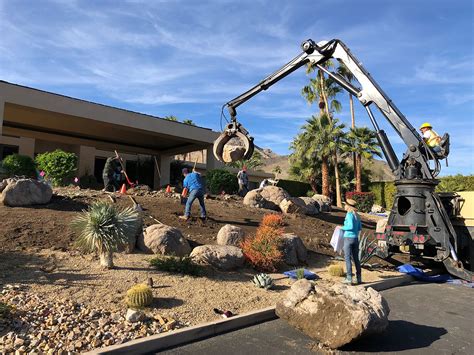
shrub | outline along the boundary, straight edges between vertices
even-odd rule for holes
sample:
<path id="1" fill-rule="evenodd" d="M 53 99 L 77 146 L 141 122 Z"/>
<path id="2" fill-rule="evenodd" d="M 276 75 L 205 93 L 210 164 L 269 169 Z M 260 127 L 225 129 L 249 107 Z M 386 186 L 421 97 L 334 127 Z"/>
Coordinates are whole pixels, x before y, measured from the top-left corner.
<path id="1" fill-rule="evenodd" d="M 128 244 L 129 240 L 136 235 L 141 223 L 138 213 L 131 207 L 120 210 L 113 205 L 105 202 L 96 202 L 90 206 L 88 211 L 84 211 L 72 221 L 72 226 L 78 236 L 76 245 L 85 252 L 95 252 L 99 253 L 101 265 L 108 268 L 113 268 L 113 253 L 121 246 Z"/>
<path id="2" fill-rule="evenodd" d="M 345 274 L 344 270 L 342 266 L 337 264 L 333 264 L 335 265 L 330 265 L 328 268 L 328 272 L 331 276 L 335 276 L 340 277 L 344 276 Z"/>
<path id="3" fill-rule="evenodd" d="M 236 175 L 235 175 L 224 169 L 214 169 L 206 173 L 206 184 L 208 188 L 212 194 L 218 194 L 224 191 L 229 194 L 233 194 L 237 193 L 238 189 L 238 181 Z"/>
<path id="4" fill-rule="evenodd" d="M 202 275 L 203 271 L 203 266 L 194 263 L 191 257 L 187 256 L 182 257 L 168 256 L 158 256 L 150 260 L 150 265 L 158 270 L 167 272 L 184 274 L 194 276 L 198 276 Z"/>
<path id="5" fill-rule="evenodd" d="M 76 170 L 77 158 L 76 154 L 65 152 L 59 149 L 57 150 L 40 154 L 36 157 L 36 162 L 39 170 L 44 171 L 47 179 L 50 179 L 55 186 L 62 186 L 68 183 L 67 180 L 72 178 Z"/>
<path id="6" fill-rule="evenodd" d="M 352 199 L 356 201 L 356 207 L 359 211 L 364 212 L 370 212 L 375 199 L 374 193 L 370 192 L 347 192 L 346 195 L 346 199 Z"/>
<path id="7" fill-rule="evenodd" d="M 278 214 L 272 213 L 268 214 L 265 214 L 263 217 L 261 223 L 260 221 L 260 226 L 266 226 L 274 228 L 278 228 L 284 226 L 284 224 L 282 216 Z"/>
<path id="8" fill-rule="evenodd" d="M 283 257 L 281 250 L 281 237 L 283 233 L 283 229 L 278 229 L 267 226 L 262 226 L 257 229 L 255 238 L 247 238 L 240 244 L 244 255 L 251 265 L 258 270 L 265 271 L 269 271 L 273 272 L 276 271 L 276 266 L 282 261 Z"/>
<path id="9" fill-rule="evenodd" d="M 126 301 L 127 307 L 135 309 L 140 309 L 150 305 L 153 300 L 153 294 L 151 288 L 144 284 L 137 284 L 128 290 L 126 294 Z"/>
<path id="10" fill-rule="evenodd" d="M 35 162 L 31 157 L 17 154 L 13 154 L 6 157 L 3 161 L 2 165 L 5 172 L 8 176 L 17 176 L 36 177 Z"/>
<path id="11" fill-rule="evenodd" d="M 437 192 L 449 192 L 470 191 L 474 191 L 474 175 L 468 175 L 466 176 L 459 174 L 458 175 L 441 177 L 439 184 L 436 189 Z"/>

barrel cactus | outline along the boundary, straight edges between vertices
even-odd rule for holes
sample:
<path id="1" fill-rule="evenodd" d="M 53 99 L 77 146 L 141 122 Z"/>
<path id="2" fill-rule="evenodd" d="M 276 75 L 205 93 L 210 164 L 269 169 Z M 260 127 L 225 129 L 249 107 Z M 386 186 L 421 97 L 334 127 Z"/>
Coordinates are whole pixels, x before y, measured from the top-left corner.
<path id="1" fill-rule="evenodd" d="M 261 273 L 254 276 L 253 281 L 254 285 L 260 288 L 270 289 L 274 286 L 274 282 L 273 280 L 268 274 L 264 273 Z"/>
<path id="2" fill-rule="evenodd" d="M 136 309 L 143 308 L 150 305 L 153 300 L 153 296 L 152 291 L 150 287 L 144 284 L 137 284 L 128 290 L 126 294 L 126 302 L 128 307 Z"/>
<path id="3" fill-rule="evenodd" d="M 338 264 L 333 264 L 335 265 L 330 265 L 328 268 L 328 273 L 332 276 L 341 277 L 345 275 L 345 274 L 344 270 L 342 266 Z"/>

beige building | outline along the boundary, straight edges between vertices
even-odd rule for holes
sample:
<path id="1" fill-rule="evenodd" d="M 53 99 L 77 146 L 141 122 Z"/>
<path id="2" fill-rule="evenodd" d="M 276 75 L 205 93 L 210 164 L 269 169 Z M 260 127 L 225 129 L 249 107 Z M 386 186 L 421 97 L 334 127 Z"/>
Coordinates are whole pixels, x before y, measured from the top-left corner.
<path id="1" fill-rule="evenodd" d="M 93 175 L 100 180 L 104 164 L 107 157 L 114 155 L 114 150 L 118 151 L 126 161 L 130 177 L 134 179 L 132 172 L 136 167 L 137 162 L 147 160 L 153 162 L 147 174 L 147 178 L 155 188 L 168 184 L 170 177 L 170 164 L 176 155 L 202 150 L 206 151 L 205 163 L 200 167 L 203 171 L 223 166 L 212 155 L 212 144 L 219 134 L 209 129 L 167 120 L 148 115 L 73 98 L 6 82 L 0 80 L 0 161 L 5 156 L 12 153 L 27 155 L 33 158 L 37 154 L 58 149 L 75 153 L 79 159 L 77 176 Z M 154 160 L 158 163 L 161 177 L 157 172 Z M 268 176 L 262 176 L 258 181 Z"/>

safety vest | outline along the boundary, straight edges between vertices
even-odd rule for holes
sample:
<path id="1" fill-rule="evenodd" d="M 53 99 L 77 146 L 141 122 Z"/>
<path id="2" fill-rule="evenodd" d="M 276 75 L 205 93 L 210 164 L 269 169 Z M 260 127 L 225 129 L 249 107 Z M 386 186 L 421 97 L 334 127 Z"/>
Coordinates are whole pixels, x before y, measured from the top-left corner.
<path id="1" fill-rule="evenodd" d="M 441 138 L 440 137 L 434 130 L 430 129 L 431 130 L 426 131 L 430 133 L 430 137 L 426 139 L 425 140 L 425 141 L 429 147 L 433 147 L 438 146 Z"/>

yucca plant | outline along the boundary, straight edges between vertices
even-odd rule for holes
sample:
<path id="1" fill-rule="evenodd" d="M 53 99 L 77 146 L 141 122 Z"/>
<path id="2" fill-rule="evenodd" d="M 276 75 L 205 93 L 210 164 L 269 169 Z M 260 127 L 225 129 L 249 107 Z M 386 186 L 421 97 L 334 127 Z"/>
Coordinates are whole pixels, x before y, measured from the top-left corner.
<path id="1" fill-rule="evenodd" d="M 375 239 L 369 241 L 369 234 L 365 233 L 363 233 L 363 234 L 359 241 L 359 256 L 360 264 L 363 265 L 367 264 L 368 260 L 373 256 L 375 255 L 377 247 L 377 240 Z"/>
<path id="2" fill-rule="evenodd" d="M 78 237 L 75 244 L 84 252 L 95 252 L 99 254 L 101 265 L 107 268 L 113 268 L 113 253 L 119 247 L 128 243 L 129 239 L 135 235 L 140 225 L 139 214 L 131 207 L 120 210 L 112 204 L 105 202 L 96 202 L 90 206 L 88 210 L 83 212 L 73 220 L 72 226 Z"/>

